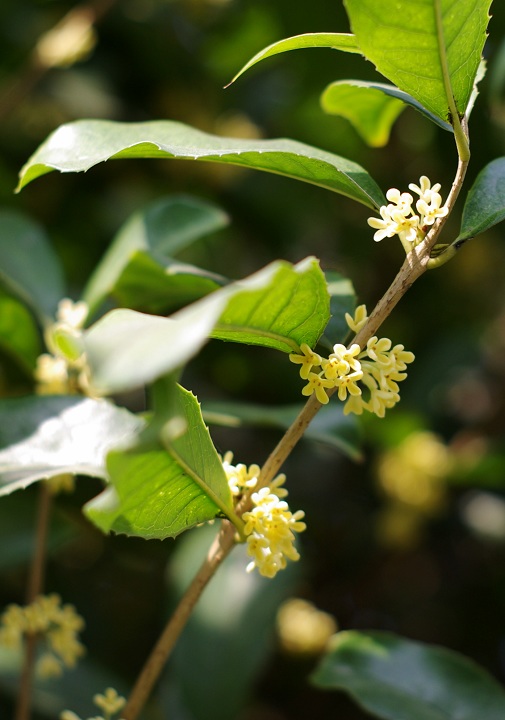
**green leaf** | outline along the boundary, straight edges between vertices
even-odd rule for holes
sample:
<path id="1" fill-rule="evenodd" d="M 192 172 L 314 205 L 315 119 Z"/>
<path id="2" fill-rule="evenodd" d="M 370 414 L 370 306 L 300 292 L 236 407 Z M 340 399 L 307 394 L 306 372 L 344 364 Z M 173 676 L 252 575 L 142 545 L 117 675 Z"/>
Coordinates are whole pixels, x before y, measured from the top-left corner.
<path id="1" fill-rule="evenodd" d="M 43 229 L 36 223 L 19 213 L 9 210 L 0 210 L 0 282 L 10 292 L 28 306 L 41 323 L 46 322 L 54 317 L 58 303 L 65 294 L 61 266 Z"/>
<path id="2" fill-rule="evenodd" d="M 457 241 L 471 238 L 481 233 L 505 219 L 505 156 L 491 162 L 482 169 L 469 192 L 464 206 L 461 229 Z"/>
<path id="3" fill-rule="evenodd" d="M 315 259 L 308 258 L 294 266 L 282 261 L 275 262 L 245 280 L 231 284 L 186 307 L 169 318 L 157 317 L 123 309 L 111 311 L 83 334 L 85 350 L 91 370 L 93 387 L 102 394 L 126 390 L 148 383 L 182 366 L 197 353 L 211 335 L 291 352 L 304 342 L 313 346 L 324 329 L 329 316 L 329 301 L 325 279 Z"/>
<path id="4" fill-rule="evenodd" d="M 505 715 L 505 692 L 497 682 L 481 668 L 465 657 L 441 647 L 425 645 L 384 632 L 366 632 L 349 631 L 336 634 L 328 653 L 312 676 L 313 683 L 322 688 L 345 690 L 365 709 L 377 717 L 392 720 L 473 720 L 480 717 L 489 720 L 502 720 Z"/>
<path id="5" fill-rule="evenodd" d="M 97 477 L 106 477 L 105 456 L 110 449 L 130 442 L 144 426 L 144 421 L 131 413 L 104 400 L 85 399 L 73 396 L 32 396 L 19 399 L 7 399 L 0 401 L 0 454 L 0 496 L 25 488 L 33 482 L 64 473 L 82 474 Z"/>
<path id="6" fill-rule="evenodd" d="M 235 428 L 251 426 L 258 427 L 268 427 L 284 431 L 288 429 L 304 406 L 301 404 L 283 406 L 265 406 L 248 403 L 214 401 L 216 402 L 205 402 L 203 409 L 203 415 L 207 423 Z M 361 441 L 358 422 L 355 415 L 343 415 L 343 406 L 336 401 L 332 401 L 329 405 L 323 406 L 311 422 L 304 434 L 304 439 L 320 443 L 342 452 L 355 461 L 362 460 Z"/>
<path id="7" fill-rule="evenodd" d="M 329 317 L 329 297 L 325 279 L 317 260 L 313 258 L 308 258 L 294 267 L 286 263 L 279 263 L 274 276 L 266 287 L 263 279 L 253 283 L 250 277 L 245 293 L 241 288 L 246 282 L 235 282 L 237 290 L 231 295 L 227 304 L 211 334 L 213 338 L 248 344 L 260 345 L 286 352 L 294 351 L 304 342 L 312 346 L 323 331 Z M 257 284 L 257 291 L 251 288 Z"/>
<path id="8" fill-rule="evenodd" d="M 61 126 L 38 149 L 21 171 L 18 190 L 39 176 L 54 170 L 65 172 L 81 172 L 112 158 L 171 158 L 229 163 L 274 173 L 311 183 L 347 196 L 371 208 L 379 207 L 385 202 L 380 188 L 362 167 L 346 159 L 311 146 L 285 139 L 267 140 L 244 140 L 211 135 L 174 121 L 157 121 L 127 124 L 109 121 L 83 120 Z"/>
<path id="9" fill-rule="evenodd" d="M 0 347 L 17 361 L 30 376 L 36 364 L 36 359 L 41 351 L 41 342 L 40 333 L 33 316 L 21 302 L 5 293 L 0 289 Z"/>
<path id="10" fill-rule="evenodd" d="M 142 537 L 146 539 L 174 537 L 183 531 L 221 515 L 233 517 L 233 508 L 231 495 L 223 468 L 201 415 L 200 405 L 194 395 L 178 385 L 174 385 L 162 408 L 157 410 L 163 420 L 158 442 L 153 442 L 150 428 L 146 430 L 147 440 L 138 443 L 129 449 L 111 452 L 106 460 L 110 484 L 104 491 L 85 506 L 85 512 L 103 532 L 113 532 Z M 160 425 L 160 417 L 155 414 L 153 424 L 157 430 Z"/>
<path id="11" fill-rule="evenodd" d="M 259 52 L 245 64 L 226 87 L 228 87 L 250 68 L 262 60 L 287 51 L 306 48 L 329 48 L 352 53 L 361 53 L 355 38 L 352 34 L 336 33 L 307 33 L 290 37 L 276 42 L 268 46 Z"/>
<path id="12" fill-rule="evenodd" d="M 348 313 L 353 317 L 356 306 L 356 295 L 352 282 L 336 271 L 326 271 L 325 275 L 327 282 L 330 295 L 330 309 L 331 317 L 319 342 L 323 346 L 331 352 L 335 343 L 343 343 L 349 335 L 350 331 L 345 318 L 345 314 Z"/>
<path id="13" fill-rule="evenodd" d="M 275 622 L 279 605 L 294 591 L 299 575 L 299 564 L 289 563 L 287 568 L 271 579 L 263 578 L 257 572 L 245 573 L 249 559 L 245 545 L 238 545 L 225 560 L 199 600 L 178 643 L 162 683 L 161 713 L 164 718 L 189 718 L 196 720 L 236 720 L 244 709 L 254 682 L 274 647 Z M 216 529 L 206 526 L 186 535 L 177 545 L 169 566 L 170 596 L 181 596 L 201 565 L 216 534 Z"/>
<path id="14" fill-rule="evenodd" d="M 441 120 L 450 121 L 455 111 L 463 117 L 471 97 L 485 41 L 491 0 L 373 0 L 344 0 L 358 44 L 364 55 L 376 65 L 378 71 L 418 101 Z"/>
<path id="15" fill-rule="evenodd" d="M 228 216 L 214 205 L 191 197 L 174 196 L 158 200 L 133 215 L 121 229 L 87 284 L 83 296 L 92 314 L 108 295 L 113 295 L 123 307 L 133 307 L 153 312 L 162 308 L 167 312 L 177 309 L 186 302 L 195 300 L 219 286 L 215 279 L 199 278 L 195 269 L 192 274 L 187 270 L 184 278 L 191 274 L 195 275 L 195 285 L 188 287 L 181 280 L 182 270 L 173 267 L 172 256 L 202 237 L 228 225 Z"/>
<path id="16" fill-rule="evenodd" d="M 345 80 L 332 83 L 326 88 L 321 97 L 321 106 L 326 113 L 341 116 L 349 120 L 364 140 L 372 147 L 381 147 L 387 144 L 392 126 L 406 105 L 410 105 L 444 129 L 453 132 L 452 126 L 431 113 L 412 97 L 394 86 L 380 83 L 352 80 Z"/>

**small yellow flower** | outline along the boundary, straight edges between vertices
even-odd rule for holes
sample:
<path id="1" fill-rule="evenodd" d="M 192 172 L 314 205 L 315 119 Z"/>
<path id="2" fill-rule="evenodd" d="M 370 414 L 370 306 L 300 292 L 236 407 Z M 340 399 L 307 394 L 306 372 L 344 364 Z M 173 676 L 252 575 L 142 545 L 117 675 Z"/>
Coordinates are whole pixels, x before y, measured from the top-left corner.
<path id="1" fill-rule="evenodd" d="M 69 393 L 69 379 L 67 362 L 63 358 L 54 356 L 43 352 L 37 359 L 34 375 L 36 383 L 36 394 L 41 395 L 64 394 Z"/>
<path id="2" fill-rule="evenodd" d="M 295 533 L 304 531 L 306 526 L 302 519 L 304 515 L 303 511 L 291 512 L 286 502 L 280 499 L 268 486 L 252 495 L 253 509 L 242 516 L 245 522 L 244 532 L 247 537 L 247 551 L 252 560 L 246 568 L 249 573 L 256 567 L 261 575 L 272 578 L 279 570 L 286 568 L 286 559 L 296 562 L 299 558 L 299 554 L 294 545 Z"/>
<path id="3" fill-rule="evenodd" d="M 354 396 L 359 396 L 362 392 L 356 383 L 363 378 L 363 372 L 360 370 L 359 372 L 355 372 L 339 378 L 336 381 L 338 389 L 338 396 L 341 401 L 345 401 L 348 393 Z"/>
<path id="4" fill-rule="evenodd" d="M 9 606 L 0 618 L 0 643 L 10 647 L 19 647 L 23 636 L 37 634 L 45 642 L 48 652 L 41 657 L 39 668 L 45 677 L 57 673 L 57 664 L 61 666 L 74 667 L 78 658 L 84 654 L 84 647 L 77 638 L 77 633 L 84 628 L 84 621 L 76 612 L 72 605 L 61 605 L 61 599 L 56 593 L 45 596 L 39 596 L 30 604 L 24 607 L 13 605 Z"/>
<path id="5" fill-rule="evenodd" d="M 390 363 L 388 352 L 391 348 L 392 343 L 389 338 L 380 338 L 373 336 L 368 340 L 366 350 L 363 354 L 363 356 L 367 356 L 381 365 L 389 365 Z"/>
<path id="6" fill-rule="evenodd" d="M 254 463 L 248 467 L 243 464 L 232 465 L 233 453 L 229 451 L 223 456 L 222 463 L 232 495 L 236 496 L 240 496 L 247 490 L 253 488 L 257 485 L 260 472 L 260 467 Z"/>
<path id="7" fill-rule="evenodd" d="M 115 689 L 110 687 L 105 690 L 103 695 L 99 694 L 95 695 L 93 699 L 95 704 L 101 709 L 102 709 L 108 717 L 117 713 L 123 708 L 126 703 L 126 699 L 118 694 Z"/>
<path id="8" fill-rule="evenodd" d="M 413 210 L 412 206 L 413 198 L 409 193 L 402 193 L 396 188 L 391 189 L 385 194 L 390 204 L 382 206 L 379 210 L 381 218 L 369 218 L 367 222 L 372 228 L 376 229 L 374 240 L 379 241 L 386 237 L 398 235 L 408 253 L 410 245 L 415 245 L 423 240 L 428 228 L 436 219 L 447 216 L 448 209 L 442 206 L 442 198 L 438 191 L 441 187 L 439 182 L 432 186 L 430 180 L 425 176 L 421 176 L 420 185 L 410 184 L 408 188 L 420 195 Z"/>
<path id="9" fill-rule="evenodd" d="M 349 348 L 342 344 L 335 344 L 333 348 L 333 352 L 329 355 L 328 359 L 322 361 L 322 365 L 325 377 L 331 380 L 341 377 L 351 372 L 358 372 L 362 369 L 357 357 L 361 351 L 360 345 L 354 344 Z"/>
<path id="10" fill-rule="evenodd" d="M 322 358 L 309 347 L 305 342 L 300 347 L 302 354 L 291 353 L 289 356 L 290 361 L 296 364 L 301 364 L 300 375 L 303 379 L 307 379 L 313 367 L 317 367 L 320 366 Z"/>
<path id="11" fill-rule="evenodd" d="M 353 318 L 349 313 L 345 313 L 345 319 L 348 326 L 354 333 L 358 333 L 362 329 L 366 323 L 368 319 L 366 305 L 362 304 L 357 307 Z"/>
<path id="12" fill-rule="evenodd" d="M 374 239 L 377 243 L 386 237 L 393 237 L 397 232 L 397 224 L 391 216 L 391 213 L 388 206 L 381 206 L 379 210 L 382 219 L 371 217 L 367 221 L 370 226 L 377 230 L 374 234 Z"/>
<path id="13" fill-rule="evenodd" d="M 431 186 L 431 182 L 427 176 L 421 176 L 418 186 L 412 183 L 409 184 L 409 189 L 417 193 L 420 197 L 420 199 L 429 204 L 431 202 L 433 194 L 437 194 L 441 188 L 440 182 L 435 184 L 436 185 Z"/>
<path id="14" fill-rule="evenodd" d="M 307 384 L 302 390 L 302 395 L 309 396 L 315 393 L 317 400 L 322 404 L 326 404 L 330 401 L 325 389 L 334 387 L 335 383 L 331 380 L 326 379 L 312 372 L 310 372 L 307 378 L 309 382 Z"/>

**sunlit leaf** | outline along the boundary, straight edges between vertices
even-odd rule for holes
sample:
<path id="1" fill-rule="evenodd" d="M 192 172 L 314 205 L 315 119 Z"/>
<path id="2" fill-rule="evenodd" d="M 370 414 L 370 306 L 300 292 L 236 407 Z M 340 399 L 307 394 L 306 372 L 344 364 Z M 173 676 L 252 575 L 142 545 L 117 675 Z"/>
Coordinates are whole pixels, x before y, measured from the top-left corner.
<path id="1" fill-rule="evenodd" d="M 321 106 L 326 113 L 344 117 L 350 121 L 361 136 L 371 147 L 380 147 L 387 144 L 393 124 L 405 107 L 409 105 L 419 111 L 444 129 L 452 132 L 453 127 L 428 111 L 418 102 L 408 94 L 391 85 L 386 84 L 354 80 L 345 80 L 332 83 L 326 88 L 321 97 Z"/>
<path id="2" fill-rule="evenodd" d="M 200 238 L 228 225 L 228 218 L 224 212 L 212 204 L 186 196 L 173 196 L 158 200 L 133 215 L 119 232 L 87 284 L 83 296 L 92 314 L 108 295 L 112 295 L 121 306 L 155 312 L 162 310 L 167 313 L 201 297 L 219 286 L 217 280 L 189 268 L 185 270 L 174 265 L 173 256 Z"/>
<path id="3" fill-rule="evenodd" d="M 105 457 L 109 449 L 129 443 L 144 426 L 144 421 L 123 408 L 119 408 L 105 400 L 65 396 L 31 396 L 18 399 L 5 399 L 0 401 L 0 451 L 0 496 L 26 487 L 36 481 L 64 473 L 80 474 L 106 478 Z"/>
<path id="4" fill-rule="evenodd" d="M 260 51 L 244 65 L 229 84 L 231 85 L 235 81 L 250 68 L 262 60 L 284 52 L 306 48 L 330 48 L 346 52 L 357 53 L 361 52 L 357 45 L 355 37 L 351 34 L 339 33 L 307 33 L 283 39 L 272 44 Z"/>
<path id="5" fill-rule="evenodd" d="M 197 353 L 210 336 L 274 348 L 286 352 L 296 349 L 303 342 L 313 346 L 326 326 L 329 315 L 329 299 L 323 274 L 314 258 L 309 258 L 294 266 L 280 261 L 273 263 L 245 280 L 231 284 L 186 307 L 169 318 L 148 315 L 122 309 L 110 312 L 84 333 L 84 346 L 92 373 L 92 386 L 102 393 L 125 390 L 145 384 L 182 366 Z"/>
<path id="6" fill-rule="evenodd" d="M 303 405 L 271 406 L 266 406 L 237 402 L 215 402 L 205 402 L 203 409 L 204 418 L 208 423 L 233 428 L 252 426 L 257 427 L 268 427 L 284 431 L 294 422 Z M 359 428 L 356 416 L 343 414 L 343 406 L 335 398 L 327 405 L 323 406 L 311 422 L 304 434 L 304 439 L 309 440 L 323 444 L 342 452 L 354 460 L 362 460 L 360 436 Z"/>
<path id="7" fill-rule="evenodd" d="M 41 322 L 47 321 L 54 316 L 58 303 L 64 295 L 63 277 L 60 263 L 43 229 L 37 224 L 22 214 L 9 210 L 0 210 L 0 282 L 10 292 L 26 304 Z"/>
<path id="8" fill-rule="evenodd" d="M 257 274 L 258 283 L 251 278 L 247 281 L 234 283 L 236 291 L 231 294 L 225 308 L 211 334 L 213 338 L 274 348 L 286 352 L 292 351 L 304 342 L 312 346 L 323 331 L 329 316 L 329 297 L 324 275 L 319 267 L 318 261 L 313 258 L 309 258 L 294 266 L 284 263 L 276 263 L 269 266 L 276 271 L 267 287 Z"/>
<path id="9" fill-rule="evenodd" d="M 312 677 L 313 683 L 322 688 L 345 690 L 365 709 L 377 717 L 390 720 L 474 720 L 479 717 L 488 720 L 501 720 L 505 715 L 505 692 L 497 682 L 481 668 L 467 658 L 441 647 L 425 645 L 384 632 L 366 632 L 348 631 L 337 634 L 329 650 Z"/>
<path id="10" fill-rule="evenodd" d="M 456 110 L 460 115 L 464 114 L 471 97 L 485 42 L 491 0 L 374 0 L 344 0 L 357 41 L 364 55 L 375 64 L 378 70 L 402 90 L 408 93 L 444 122 L 451 119 L 450 102 L 454 99 Z"/>
<path id="11" fill-rule="evenodd" d="M 174 386 L 166 405 L 166 423 L 161 427 L 158 442 L 139 442 L 129 449 L 110 452 L 107 461 L 109 485 L 101 494 L 86 505 L 85 510 L 90 519 L 103 531 L 138 536 L 148 539 L 172 537 L 198 524 L 232 512 L 232 500 L 225 473 L 202 417 L 198 401 L 190 392 L 179 386 Z M 153 422 L 158 428 L 159 418 L 155 415 Z"/>
<path id="12" fill-rule="evenodd" d="M 382 192 L 367 172 L 354 162 L 311 146 L 287 139 L 265 140 L 245 140 L 214 136 L 174 121 L 157 121 L 127 124 L 109 121 L 83 120 L 61 126 L 38 149 L 21 171 L 18 190 L 39 176 L 54 170 L 65 172 L 81 172 L 112 158 L 173 158 L 228 163 L 277 174 L 311 183 L 347 196 L 372 208 L 381 206 L 384 201 Z"/>
<path id="13" fill-rule="evenodd" d="M 505 156 L 491 162 L 481 170 L 468 194 L 463 212 L 461 230 L 457 240 L 466 240 L 479 234 L 505 219 Z"/>

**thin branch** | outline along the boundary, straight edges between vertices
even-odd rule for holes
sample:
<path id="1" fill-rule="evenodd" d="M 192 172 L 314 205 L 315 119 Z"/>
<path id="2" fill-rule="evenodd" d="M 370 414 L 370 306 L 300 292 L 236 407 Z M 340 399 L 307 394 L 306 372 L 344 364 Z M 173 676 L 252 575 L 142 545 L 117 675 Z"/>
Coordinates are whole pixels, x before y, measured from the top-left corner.
<path id="1" fill-rule="evenodd" d="M 28 583 L 26 599 L 27 604 L 31 604 L 42 591 L 44 583 L 45 563 L 51 501 L 51 491 L 48 483 L 43 481 L 39 483 L 39 499 L 34 550 Z M 27 634 L 25 645 L 23 665 L 21 676 L 15 716 L 15 720 L 29 720 L 34 667 L 37 641 L 37 634 Z"/>
<path id="2" fill-rule="evenodd" d="M 186 624 L 196 603 L 213 575 L 235 545 L 235 527 L 230 523 L 224 520 L 221 530 L 211 546 L 204 562 L 180 601 L 144 666 L 132 690 L 126 706 L 121 714 L 124 720 L 135 720 L 143 708 L 174 646 Z"/>

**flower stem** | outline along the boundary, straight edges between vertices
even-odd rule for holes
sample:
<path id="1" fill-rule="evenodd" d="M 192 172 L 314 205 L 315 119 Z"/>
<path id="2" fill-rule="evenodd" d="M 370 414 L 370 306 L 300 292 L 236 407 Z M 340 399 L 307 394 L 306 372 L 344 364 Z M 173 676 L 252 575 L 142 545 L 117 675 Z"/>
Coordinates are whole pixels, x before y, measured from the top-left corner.
<path id="1" fill-rule="evenodd" d="M 44 582 L 44 576 L 47 540 L 51 502 L 51 491 L 48 483 L 43 481 L 39 483 L 39 498 L 35 539 L 35 547 L 28 582 L 26 601 L 29 605 L 41 594 Z M 15 720 L 29 720 L 34 667 L 37 641 L 37 634 L 27 634 L 25 649 L 15 716 Z"/>

